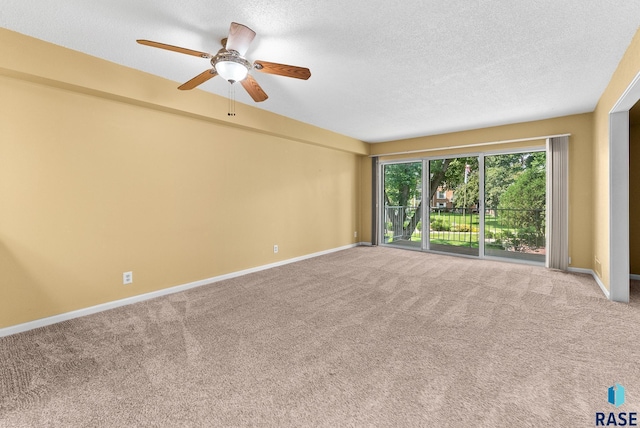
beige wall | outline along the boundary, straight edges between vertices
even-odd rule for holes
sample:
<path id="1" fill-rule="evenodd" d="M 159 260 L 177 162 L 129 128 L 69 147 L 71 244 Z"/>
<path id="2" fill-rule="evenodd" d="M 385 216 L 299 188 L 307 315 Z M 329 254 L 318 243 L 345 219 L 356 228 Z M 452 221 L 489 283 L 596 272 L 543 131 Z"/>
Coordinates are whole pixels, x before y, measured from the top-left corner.
<path id="1" fill-rule="evenodd" d="M 592 114 L 583 114 L 552 119 L 434 136 L 371 145 L 371 155 L 380 155 L 405 151 L 429 150 L 457 146 L 570 133 L 569 196 L 569 253 L 572 259 L 571 267 L 592 269 L 592 240 L 589 232 L 592 228 L 591 208 L 592 204 L 591 182 L 592 148 Z M 486 152 L 540 146 L 545 144 L 544 140 L 515 143 L 432 151 L 382 157 L 382 159 L 402 159 L 470 153 Z M 365 231 L 370 230 L 370 222 L 363 216 L 361 228 Z"/>
<path id="2" fill-rule="evenodd" d="M 226 118 L 226 99 L 200 91 L 179 92 L 171 82 L 0 29 L 0 281 L 0 328 L 236 271 L 355 243 L 354 230 L 359 232 L 361 159 L 368 151 L 367 144 L 244 105 L 238 105 L 236 120 Z M 122 286 L 122 272 L 133 271 L 134 284 Z M 280 246 L 279 254 L 273 254 L 274 243 Z"/>
<path id="3" fill-rule="evenodd" d="M 594 219 L 593 223 L 594 259 L 599 261 L 600 267 L 594 262 L 594 268 L 604 283 L 605 287 L 609 288 L 610 277 L 609 242 L 610 237 L 609 222 L 609 204 L 614 203 L 609 197 L 609 113 L 613 107 L 636 76 L 640 71 L 640 29 L 634 37 L 598 103 L 594 113 L 594 137 L 593 156 L 594 160 L 592 186 L 594 194 L 593 204 Z"/>

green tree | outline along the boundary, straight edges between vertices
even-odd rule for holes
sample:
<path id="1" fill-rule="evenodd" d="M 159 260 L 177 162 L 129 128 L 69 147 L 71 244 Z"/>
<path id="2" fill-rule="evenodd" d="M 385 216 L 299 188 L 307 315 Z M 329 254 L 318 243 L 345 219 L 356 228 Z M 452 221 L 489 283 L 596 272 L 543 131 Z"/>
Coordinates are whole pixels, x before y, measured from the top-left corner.
<path id="1" fill-rule="evenodd" d="M 499 208 L 504 209 L 520 209 L 524 210 L 537 209 L 544 209 L 546 200 L 546 179 L 545 170 L 540 168 L 528 168 L 520 174 L 513 184 L 511 184 L 500 198 Z"/>
<path id="2" fill-rule="evenodd" d="M 526 247 L 534 248 L 544 241 L 545 229 L 546 181 L 545 163 L 541 162 L 541 156 L 536 156 L 531 159 L 529 163 L 502 195 L 498 206 L 501 217 L 509 222 L 517 231 L 513 238 L 513 246 L 518 250 Z"/>
<path id="3" fill-rule="evenodd" d="M 422 162 L 414 162 L 408 163 L 394 164 L 385 166 L 384 173 L 385 202 L 389 206 L 406 206 L 411 202 L 419 199 L 421 188 Z"/>
<path id="4" fill-rule="evenodd" d="M 485 200 L 487 209 L 494 209 L 500 206 L 500 198 L 525 170 L 532 167 L 540 168 L 544 168 L 546 156 L 544 152 L 535 152 L 533 153 L 524 153 L 495 155 L 485 157 Z"/>
<path id="5" fill-rule="evenodd" d="M 454 207 L 459 208 L 468 208 L 474 205 L 479 206 L 479 174 L 476 169 L 469 174 L 467 183 L 458 184 L 454 191 Z"/>

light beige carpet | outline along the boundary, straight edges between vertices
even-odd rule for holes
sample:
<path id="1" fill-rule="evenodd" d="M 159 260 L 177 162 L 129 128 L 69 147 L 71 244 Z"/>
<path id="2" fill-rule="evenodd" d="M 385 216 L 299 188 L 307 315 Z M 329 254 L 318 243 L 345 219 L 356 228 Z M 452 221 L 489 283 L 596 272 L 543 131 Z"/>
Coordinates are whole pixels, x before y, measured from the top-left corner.
<path id="1" fill-rule="evenodd" d="M 381 247 L 359 247 L 0 339 L 0 427 L 46 427 L 325 426 L 472 427 L 595 426 L 595 412 L 640 411 L 640 307 L 635 289 L 632 305 L 610 303 L 590 276 L 563 273 L 530 266 L 436 255 Z M 618 409 L 607 403 L 607 389 L 617 382 L 626 387 L 626 403 Z"/>

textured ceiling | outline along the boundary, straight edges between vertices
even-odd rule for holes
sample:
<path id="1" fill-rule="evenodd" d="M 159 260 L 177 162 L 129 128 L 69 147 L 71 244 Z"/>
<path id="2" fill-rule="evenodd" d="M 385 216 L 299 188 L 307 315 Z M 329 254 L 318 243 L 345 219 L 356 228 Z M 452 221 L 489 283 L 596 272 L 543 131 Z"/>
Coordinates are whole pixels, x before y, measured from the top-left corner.
<path id="1" fill-rule="evenodd" d="M 592 111 L 640 24 L 640 2 L 627 0 L 552 0 L 508 1 L 326 0 L 320 1 L 292 0 L 180 0 L 120 0 L 98 1 L 64 0 L 1 0 L 0 23 L 2 27 L 173 80 L 177 86 L 210 67 L 207 60 L 139 45 L 134 40 L 142 38 L 216 54 L 232 20 L 253 28 L 258 33 L 246 55 L 249 60 L 263 60 L 310 67 L 313 76 L 306 81 L 258 73 L 252 73 L 270 98 L 257 107 L 365 141 L 376 142 L 478 128 Z M 227 97 L 229 84 L 219 77 L 204 83 L 200 88 Z M 239 102 L 254 103 L 240 87 L 236 94 Z"/>

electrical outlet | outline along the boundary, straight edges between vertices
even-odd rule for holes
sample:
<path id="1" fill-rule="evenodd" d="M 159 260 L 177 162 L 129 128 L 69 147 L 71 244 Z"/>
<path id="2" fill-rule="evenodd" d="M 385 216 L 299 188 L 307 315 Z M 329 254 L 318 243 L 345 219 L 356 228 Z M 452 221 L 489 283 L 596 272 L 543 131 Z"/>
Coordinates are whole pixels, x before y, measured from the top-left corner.
<path id="1" fill-rule="evenodd" d="M 278 253 L 279 249 L 278 245 L 274 245 L 273 248 L 273 250 L 274 254 Z"/>
<path id="2" fill-rule="evenodd" d="M 354 238 L 357 238 L 357 231 L 354 231 Z"/>
<path id="3" fill-rule="evenodd" d="M 123 283 L 124 285 L 131 284 L 133 281 L 133 275 L 131 271 L 127 272 L 124 272 L 123 275 Z"/>

